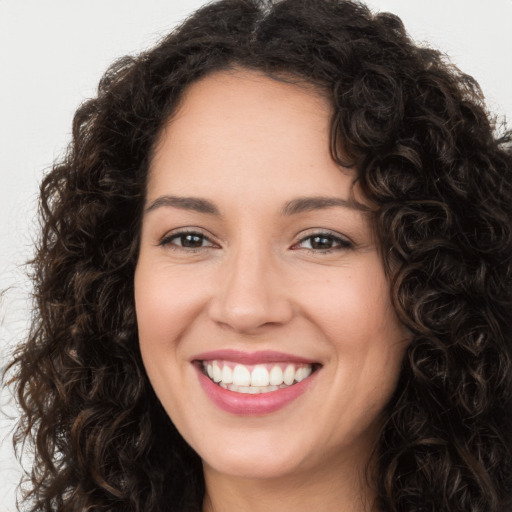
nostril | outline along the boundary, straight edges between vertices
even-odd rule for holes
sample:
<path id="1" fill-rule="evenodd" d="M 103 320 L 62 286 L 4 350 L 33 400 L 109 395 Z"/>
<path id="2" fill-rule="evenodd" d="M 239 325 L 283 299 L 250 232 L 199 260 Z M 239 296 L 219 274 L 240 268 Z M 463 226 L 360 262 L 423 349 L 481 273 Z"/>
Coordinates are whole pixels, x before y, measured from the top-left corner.
<path id="1" fill-rule="evenodd" d="M 231 328 L 238 332 L 249 332 L 266 327 L 281 325 L 288 322 L 294 314 L 288 298 L 290 287 L 282 282 L 282 278 L 274 260 L 266 253 L 262 252 L 261 247 L 247 240 L 244 247 L 233 248 L 232 257 L 228 258 L 224 267 L 219 272 L 216 279 L 216 287 L 211 298 L 210 311 L 211 318 L 220 325 Z"/>

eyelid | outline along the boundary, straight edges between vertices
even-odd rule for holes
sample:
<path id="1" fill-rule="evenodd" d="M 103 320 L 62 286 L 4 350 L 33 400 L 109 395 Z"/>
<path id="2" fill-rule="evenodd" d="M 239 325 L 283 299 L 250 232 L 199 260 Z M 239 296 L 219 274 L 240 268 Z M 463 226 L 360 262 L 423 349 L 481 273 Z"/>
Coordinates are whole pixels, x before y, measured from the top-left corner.
<path id="1" fill-rule="evenodd" d="M 200 250 L 209 247 L 219 247 L 219 244 L 214 241 L 212 235 L 206 234 L 204 229 L 193 226 L 188 227 L 182 227 L 176 228 L 168 232 L 161 237 L 158 242 L 157 246 L 171 246 L 176 249 L 180 250 L 182 249 L 188 251 Z M 189 248 L 174 244 L 170 243 L 175 239 L 186 235 L 198 235 L 202 237 L 209 242 L 209 245 L 193 248 Z"/>
<path id="2" fill-rule="evenodd" d="M 322 237 L 330 238 L 338 242 L 337 246 L 327 249 L 321 250 L 323 249 L 302 248 L 313 252 L 324 253 L 330 251 L 348 249 L 354 248 L 355 245 L 349 237 L 340 233 L 327 229 L 317 228 L 313 228 L 308 232 L 302 233 L 298 241 L 293 244 L 292 249 L 300 249 L 299 245 L 309 239 L 316 237 Z"/>
<path id="3" fill-rule="evenodd" d="M 173 249 L 189 251 L 196 251 L 211 247 L 219 247 L 218 243 L 214 241 L 212 236 L 205 233 L 204 229 L 194 226 L 182 227 L 176 228 L 168 232 L 159 239 L 157 246 L 172 246 Z M 355 244 L 345 235 L 328 229 L 316 228 L 311 229 L 301 233 L 299 239 L 292 245 L 291 249 L 294 250 L 300 249 L 299 245 L 307 240 L 316 237 L 324 237 L 332 239 L 338 244 L 333 247 L 325 249 L 301 248 L 305 250 L 318 253 L 324 253 L 336 250 L 341 250 L 353 248 Z M 176 244 L 172 244 L 173 240 L 186 235 L 199 235 L 209 244 L 198 247 L 187 247 Z"/>

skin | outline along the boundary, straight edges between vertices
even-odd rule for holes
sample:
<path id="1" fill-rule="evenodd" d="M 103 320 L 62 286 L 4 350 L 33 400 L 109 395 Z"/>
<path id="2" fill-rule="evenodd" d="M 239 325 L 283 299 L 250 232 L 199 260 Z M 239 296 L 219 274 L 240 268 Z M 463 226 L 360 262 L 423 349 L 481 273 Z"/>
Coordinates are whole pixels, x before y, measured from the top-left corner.
<path id="1" fill-rule="evenodd" d="M 280 82 L 253 71 L 236 70 L 212 74 L 189 87 L 180 108 L 161 133 L 150 169 L 135 283 L 135 298 L 141 350 L 146 371 L 161 402 L 183 436 L 203 459 L 206 487 L 204 511 L 272 510 L 277 501 L 281 511 L 371 511 L 373 495 L 363 475 L 376 440 L 381 412 L 395 388 L 407 341 L 407 333 L 398 321 L 390 303 L 388 283 L 368 214 L 349 198 L 365 201 L 353 185 L 355 172 L 338 167 L 329 153 L 330 104 L 310 87 Z M 321 365 L 306 393 L 276 412 L 254 416 L 235 415 L 220 409 L 205 395 L 191 360 L 199 353 L 218 349 L 234 349 L 249 352 L 275 350 L 314 360 Z M 283 215 L 284 204 L 302 197 L 325 197 L 348 200 L 348 205 L 326 206 Z M 197 211 L 183 204 L 162 204 L 163 195 L 208 199 L 218 210 L 218 214 Z M 184 248 L 183 230 L 199 233 L 198 248 Z M 322 232 L 327 244 L 319 248 L 311 237 Z"/>

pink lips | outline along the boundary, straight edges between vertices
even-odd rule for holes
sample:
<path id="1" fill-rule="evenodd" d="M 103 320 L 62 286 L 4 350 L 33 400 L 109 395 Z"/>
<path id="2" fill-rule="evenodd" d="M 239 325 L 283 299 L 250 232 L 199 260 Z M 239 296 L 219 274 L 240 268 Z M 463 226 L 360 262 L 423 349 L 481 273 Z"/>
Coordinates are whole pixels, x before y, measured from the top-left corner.
<path id="1" fill-rule="evenodd" d="M 316 361 L 292 355 L 274 351 L 262 351 L 254 353 L 250 353 L 229 349 L 225 349 L 221 350 L 211 351 L 194 356 L 193 360 L 227 360 L 248 365 L 262 363 L 283 362 L 287 362 L 307 364 L 314 364 Z"/>
<path id="2" fill-rule="evenodd" d="M 291 386 L 267 393 L 255 394 L 247 394 L 234 392 L 220 387 L 203 374 L 200 363 L 195 365 L 200 384 L 207 395 L 214 404 L 226 412 L 239 415 L 264 415 L 280 410 L 303 394 L 316 379 L 316 372 L 304 380 Z M 247 365 L 262 363 L 281 362 L 291 362 L 307 364 L 314 364 L 314 361 L 299 357 L 271 351 L 252 353 L 230 350 L 220 350 L 199 354 L 193 358 L 195 362 L 206 360 L 227 360 Z"/>

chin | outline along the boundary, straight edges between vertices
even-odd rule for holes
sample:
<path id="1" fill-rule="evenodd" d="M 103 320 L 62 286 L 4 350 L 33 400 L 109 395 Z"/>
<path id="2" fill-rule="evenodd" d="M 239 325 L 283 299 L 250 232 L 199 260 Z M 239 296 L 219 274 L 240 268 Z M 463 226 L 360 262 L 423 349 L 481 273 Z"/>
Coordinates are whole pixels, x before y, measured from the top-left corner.
<path id="1" fill-rule="evenodd" d="M 261 434 L 256 434 L 257 439 L 251 439 L 251 434 L 246 434 L 244 442 L 230 443 L 219 438 L 209 446 L 198 446 L 196 450 L 202 458 L 204 464 L 214 471 L 228 476 L 245 479 L 274 479 L 286 477 L 295 473 L 305 466 L 305 462 L 309 457 L 304 451 L 304 446 L 299 443 L 295 446 L 287 446 L 280 440 L 270 438 L 262 439 Z"/>
<path id="2" fill-rule="evenodd" d="M 230 477 L 250 480 L 279 479 L 288 477 L 296 473 L 300 466 L 296 461 L 290 460 L 285 460 L 281 457 L 270 454 L 262 454 L 260 450 L 259 456 L 239 456 L 226 458 L 222 460 L 216 460 L 214 464 L 211 464 L 207 461 L 203 460 L 203 464 L 207 465 L 214 471 Z"/>

